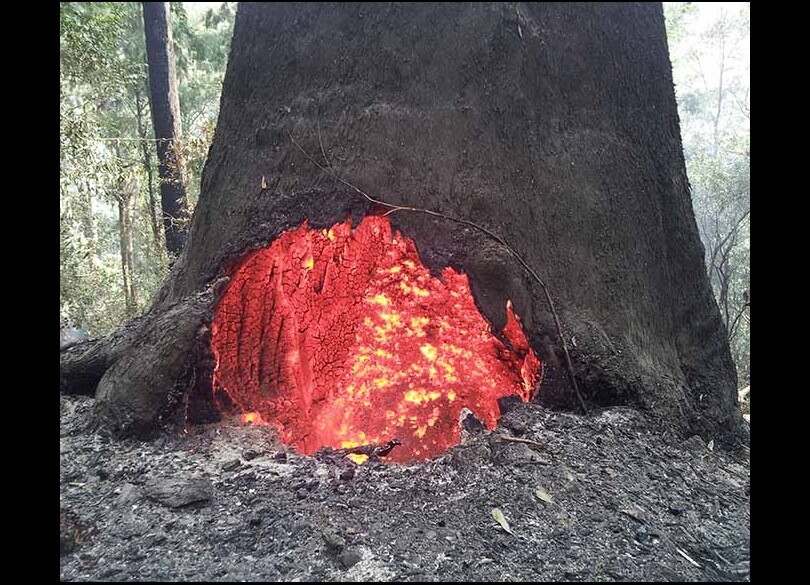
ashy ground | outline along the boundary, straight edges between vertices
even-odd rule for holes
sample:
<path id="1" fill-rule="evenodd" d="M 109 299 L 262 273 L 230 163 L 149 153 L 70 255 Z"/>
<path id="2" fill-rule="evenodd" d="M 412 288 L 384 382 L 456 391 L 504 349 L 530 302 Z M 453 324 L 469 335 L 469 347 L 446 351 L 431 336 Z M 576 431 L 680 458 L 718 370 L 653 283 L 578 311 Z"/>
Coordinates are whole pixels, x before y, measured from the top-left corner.
<path id="1" fill-rule="evenodd" d="M 243 426 L 231 421 L 183 432 L 169 431 L 155 441 L 117 440 L 88 430 L 93 399 L 61 396 L 60 576 L 62 580 L 321 581 L 393 580 L 401 581 L 606 580 L 707 581 L 750 580 L 750 468 L 748 448 L 732 453 L 713 450 L 697 436 L 684 441 L 658 432 L 640 412 L 615 408 L 585 417 L 520 404 L 505 415 L 496 431 L 477 434 L 433 461 L 408 465 L 373 462 L 358 466 L 345 458 L 301 456 L 279 442 L 270 428 Z"/>

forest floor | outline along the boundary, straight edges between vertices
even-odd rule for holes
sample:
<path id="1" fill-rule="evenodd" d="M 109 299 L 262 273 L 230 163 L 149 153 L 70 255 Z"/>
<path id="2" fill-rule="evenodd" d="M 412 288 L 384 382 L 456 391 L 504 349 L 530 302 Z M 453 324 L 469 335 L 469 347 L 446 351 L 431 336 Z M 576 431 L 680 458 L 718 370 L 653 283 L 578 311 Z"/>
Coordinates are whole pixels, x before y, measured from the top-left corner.
<path id="1" fill-rule="evenodd" d="M 358 466 L 345 458 L 300 456 L 279 442 L 270 427 L 242 426 L 233 420 L 194 429 L 187 434 L 169 431 L 153 441 L 115 440 L 88 430 L 93 399 L 61 396 L 60 578 L 66 581 L 106 580 L 237 581 L 529 581 L 628 580 L 683 581 L 750 580 L 750 450 L 729 453 L 711 449 L 697 436 L 684 441 L 659 433 L 641 413 L 628 409 L 611 409 L 585 417 L 550 411 L 534 405 L 521 405 L 504 415 L 496 432 L 477 434 L 433 461 L 407 465 L 372 462 Z M 495 519 L 499 509 L 507 529 Z"/>

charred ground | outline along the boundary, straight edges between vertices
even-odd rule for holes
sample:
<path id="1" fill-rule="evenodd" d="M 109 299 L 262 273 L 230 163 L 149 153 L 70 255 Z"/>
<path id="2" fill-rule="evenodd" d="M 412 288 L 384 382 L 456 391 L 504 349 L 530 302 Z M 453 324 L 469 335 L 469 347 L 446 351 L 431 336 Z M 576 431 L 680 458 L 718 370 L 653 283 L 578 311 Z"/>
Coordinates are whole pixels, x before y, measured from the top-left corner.
<path id="1" fill-rule="evenodd" d="M 643 415 L 631 409 L 610 409 L 586 417 L 549 411 L 533 404 L 519 405 L 505 415 L 495 432 L 476 435 L 431 462 L 409 465 L 380 463 L 357 466 L 347 460 L 303 456 L 290 451 L 268 427 L 243 426 L 227 421 L 194 429 L 166 433 L 152 441 L 114 439 L 90 430 L 93 398 L 61 396 L 61 545 L 60 576 L 62 580 L 327 580 L 663 580 L 749 580 L 750 568 L 750 503 L 748 450 L 729 453 L 710 449 L 698 436 L 686 441 L 661 432 Z M 506 533 L 492 517 L 492 508 L 501 509 L 513 534 Z M 554 501 L 546 504 L 536 493 L 541 487 Z"/>

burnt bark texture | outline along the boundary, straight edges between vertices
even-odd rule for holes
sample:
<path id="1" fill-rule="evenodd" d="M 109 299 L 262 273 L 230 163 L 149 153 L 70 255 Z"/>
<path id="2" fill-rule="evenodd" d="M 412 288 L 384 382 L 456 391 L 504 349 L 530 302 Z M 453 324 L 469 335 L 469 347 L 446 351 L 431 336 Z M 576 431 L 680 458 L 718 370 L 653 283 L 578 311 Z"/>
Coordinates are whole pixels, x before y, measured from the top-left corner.
<path id="1" fill-rule="evenodd" d="M 307 219 L 319 229 L 378 208 L 337 177 L 388 203 L 428 209 L 478 224 L 501 237 L 545 282 L 556 306 L 580 388 L 590 406 L 628 404 L 647 411 L 669 427 L 731 443 L 745 436 L 736 400 L 735 373 L 720 315 L 707 279 L 685 171 L 662 9 L 659 3 L 483 3 L 242 3 L 238 9 L 216 133 L 204 171 L 201 193 L 185 248 L 143 322 L 151 341 L 141 340 L 102 377 L 97 394 L 98 412 L 118 427 L 155 420 L 163 398 L 184 371 L 179 354 L 194 345 L 195 323 L 216 306 L 217 290 L 210 283 L 229 274 L 243 255 Z M 393 225 L 415 240 L 423 262 L 434 271 L 448 265 L 469 274 L 475 301 L 497 332 L 504 328 L 506 299 L 511 299 L 547 372 L 535 399 L 550 406 L 576 406 L 553 317 L 541 287 L 514 259 L 507 248 L 473 226 L 418 212 L 397 211 L 390 216 Z M 184 316 L 183 325 L 158 332 L 172 310 Z"/>
<path id="2" fill-rule="evenodd" d="M 177 256 L 185 245 L 189 219 L 189 213 L 184 160 L 180 147 L 180 112 L 170 16 L 170 2 L 142 2 L 147 56 L 149 74 L 150 100 L 159 164 L 158 169 L 160 180 L 161 204 L 167 251 L 173 256 Z"/>

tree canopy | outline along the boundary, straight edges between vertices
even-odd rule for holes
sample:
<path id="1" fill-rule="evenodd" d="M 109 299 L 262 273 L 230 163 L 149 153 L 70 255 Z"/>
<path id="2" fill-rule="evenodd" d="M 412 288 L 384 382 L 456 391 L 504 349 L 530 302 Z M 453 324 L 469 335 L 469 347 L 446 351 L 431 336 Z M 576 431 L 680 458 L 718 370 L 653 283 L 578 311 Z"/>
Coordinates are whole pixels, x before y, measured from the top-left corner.
<path id="1" fill-rule="evenodd" d="M 60 4 L 60 267 L 60 317 L 62 325 L 83 325 L 93 337 L 109 333 L 147 307 L 154 292 L 166 274 L 168 262 L 161 225 L 154 135 L 152 130 L 141 2 L 64 2 Z M 200 176 L 218 112 L 219 98 L 236 3 L 221 3 L 218 7 L 204 9 L 194 3 L 172 3 L 172 22 L 179 83 L 183 134 L 182 149 L 188 164 L 190 198 L 193 204 L 198 193 Z M 122 266 L 122 242 L 131 241 L 131 275 Z M 122 209 L 130 217 L 132 221 L 122 221 Z"/>

